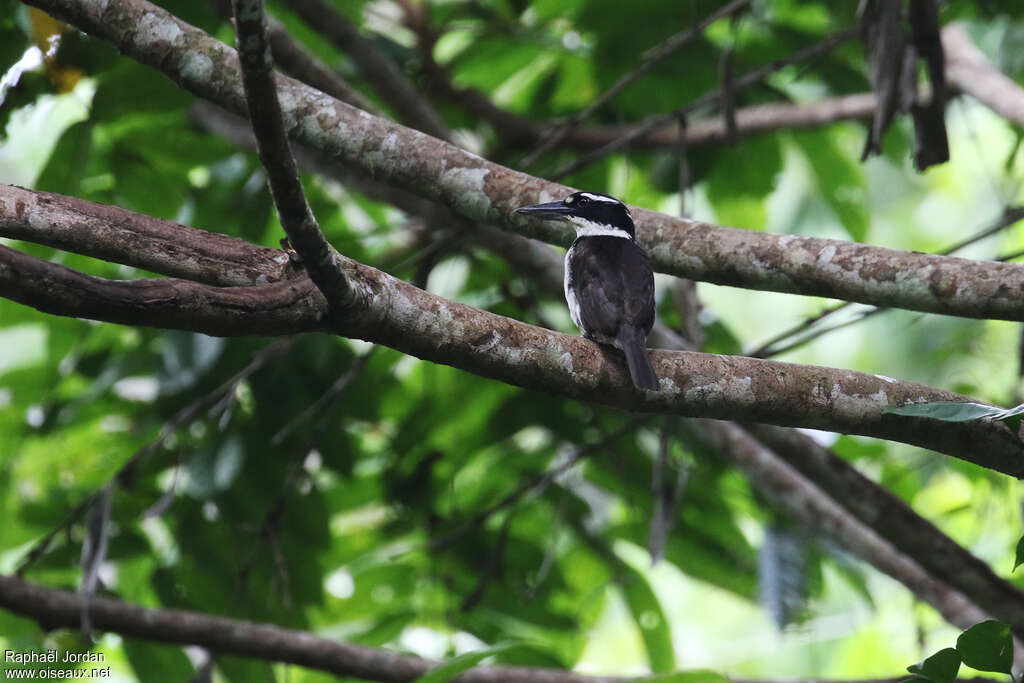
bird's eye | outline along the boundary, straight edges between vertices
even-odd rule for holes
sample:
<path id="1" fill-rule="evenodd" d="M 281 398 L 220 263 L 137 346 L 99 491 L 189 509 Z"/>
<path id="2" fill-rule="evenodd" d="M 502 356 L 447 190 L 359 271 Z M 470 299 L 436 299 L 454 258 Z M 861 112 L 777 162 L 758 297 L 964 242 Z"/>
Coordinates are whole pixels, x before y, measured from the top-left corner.
<path id="1" fill-rule="evenodd" d="M 587 206 L 590 202 L 590 200 L 586 198 L 582 198 L 578 200 L 578 205 L 582 207 Z"/>

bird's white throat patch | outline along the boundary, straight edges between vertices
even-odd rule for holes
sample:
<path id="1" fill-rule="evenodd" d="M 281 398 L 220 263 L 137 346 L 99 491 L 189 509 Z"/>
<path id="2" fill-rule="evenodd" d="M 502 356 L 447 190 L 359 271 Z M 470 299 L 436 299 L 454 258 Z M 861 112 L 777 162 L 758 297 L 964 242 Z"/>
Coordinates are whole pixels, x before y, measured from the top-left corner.
<path id="1" fill-rule="evenodd" d="M 599 223 L 577 216 L 569 216 L 568 221 L 573 224 L 577 237 L 590 236 L 606 236 L 632 239 L 632 236 L 626 231 L 618 227 L 609 224 Z"/>

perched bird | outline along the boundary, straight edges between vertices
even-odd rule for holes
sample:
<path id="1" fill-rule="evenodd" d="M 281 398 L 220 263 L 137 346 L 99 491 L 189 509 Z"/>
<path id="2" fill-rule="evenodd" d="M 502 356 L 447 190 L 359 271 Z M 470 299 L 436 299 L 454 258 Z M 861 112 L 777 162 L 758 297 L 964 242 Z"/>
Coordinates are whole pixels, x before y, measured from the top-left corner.
<path id="1" fill-rule="evenodd" d="M 569 222 L 575 229 L 577 237 L 566 254 L 564 282 L 565 295 L 572 319 L 585 338 L 613 346 L 624 353 L 633 383 L 639 389 L 658 390 L 659 382 L 653 370 L 646 346 L 646 338 L 654 323 L 655 314 L 653 274 L 645 252 L 635 241 L 635 227 L 629 210 L 622 202 L 608 195 L 591 192 L 576 192 L 563 200 L 517 208 L 516 213 Z"/>

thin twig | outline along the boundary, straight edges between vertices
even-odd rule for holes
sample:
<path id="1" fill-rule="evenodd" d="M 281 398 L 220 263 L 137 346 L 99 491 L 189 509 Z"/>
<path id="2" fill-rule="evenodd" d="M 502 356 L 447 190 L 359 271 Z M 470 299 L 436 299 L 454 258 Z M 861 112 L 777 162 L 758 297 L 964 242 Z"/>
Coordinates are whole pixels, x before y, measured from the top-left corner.
<path id="1" fill-rule="evenodd" d="M 322 435 L 328 413 L 327 408 L 339 400 L 349 386 L 365 369 L 378 347 L 374 345 L 366 352 L 354 358 L 349 367 L 316 401 L 291 420 L 272 437 L 271 444 L 277 446 L 282 442 L 301 424 L 308 423 L 317 412 L 324 411 L 321 419 L 314 423 L 300 445 L 295 446 L 289 458 L 288 468 L 280 492 L 269 506 L 258 528 L 259 544 L 255 545 L 239 572 L 239 578 L 242 585 L 247 581 L 248 576 L 261 556 L 263 543 L 270 544 L 275 556 L 275 564 L 282 582 L 285 598 L 288 594 L 286 566 L 276 543 L 277 534 L 284 517 L 288 495 L 305 471 L 303 467 L 304 459 Z"/>
<path id="2" fill-rule="evenodd" d="M 553 132 L 535 149 L 524 157 L 518 166 L 524 168 L 533 165 L 540 156 L 557 145 L 575 128 L 588 119 L 599 109 L 630 85 L 646 74 L 659 63 L 700 36 L 711 24 L 740 10 L 750 4 L 751 0 L 733 0 L 710 14 L 696 24 L 670 37 L 658 45 L 643 53 L 644 62 L 634 70 L 622 76 L 611 86 L 582 111 L 572 117 L 562 126 Z"/>
<path id="3" fill-rule="evenodd" d="M 558 180 L 628 145 L 633 141 L 659 126 L 703 107 L 718 102 L 721 98 L 724 91 L 720 88 L 705 94 L 694 101 L 668 114 L 652 116 L 625 135 L 581 157 L 550 175 L 551 180 Z M 767 65 L 745 74 L 733 82 L 734 93 L 761 82 L 774 73 L 788 66 L 820 57 L 859 34 L 860 26 L 843 29 L 829 36 L 823 40 L 788 57 L 776 60 Z"/>
<path id="4" fill-rule="evenodd" d="M 651 420 L 653 416 L 643 415 L 633 417 L 618 429 L 608 434 L 598 441 L 575 449 L 562 463 L 523 482 L 520 486 L 493 505 L 479 512 L 466 522 L 445 534 L 432 538 L 429 543 L 430 550 L 436 550 L 445 546 L 456 540 L 471 530 L 480 526 L 497 513 L 517 503 L 526 495 L 535 490 L 542 491 L 559 476 L 570 469 L 582 459 L 591 455 Z"/>
<path id="5" fill-rule="evenodd" d="M 34 544 L 17 567 L 16 574 L 20 576 L 47 551 L 57 534 L 69 527 L 94 503 L 105 488 L 115 483 L 120 489 L 130 487 L 140 465 L 160 448 L 174 434 L 183 426 L 193 420 L 196 416 L 220 402 L 223 396 L 234 393 L 240 383 L 271 361 L 289 350 L 298 340 L 297 336 L 276 341 L 260 351 L 247 366 L 209 393 L 197 399 L 180 410 L 163 426 L 155 438 L 135 452 L 117 472 L 101 487 L 77 505 L 45 536 Z"/>
<path id="6" fill-rule="evenodd" d="M 331 307 L 345 303 L 351 289 L 348 279 L 338 262 L 337 253 L 325 238 L 307 201 L 285 130 L 273 72 L 273 62 L 268 41 L 263 0 L 232 0 L 237 32 L 237 42 L 247 106 L 260 160 L 265 170 L 280 221 L 311 279 L 325 296 Z"/>
<path id="7" fill-rule="evenodd" d="M 777 356 L 803 346 L 829 333 L 849 327 L 877 314 L 892 310 L 888 308 L 871 308 L 864 311 L 854 318 L 823 329 L 816 330 L 783 346 L 770 348 L 764 351 L 759 355 L 752 357 L 769 358 Z M 842 307 L 837 306 L 829 311 L 833 312 Z M 821 318 L 826 317 L 822 314 Z"/>
<path id="8" fill-rule="evenodd" d="M 291 435 L 298 426 L 309 421 L 311 417 L 322 411 L 341 396 L 348 387 L 363 371 L 378 347 L 374 345 L 371 349 L 355 358 L 348 369 L 312 404 L 291 420 L 275 433 L 271 440 L 272 445 L 278 445 Z"/>

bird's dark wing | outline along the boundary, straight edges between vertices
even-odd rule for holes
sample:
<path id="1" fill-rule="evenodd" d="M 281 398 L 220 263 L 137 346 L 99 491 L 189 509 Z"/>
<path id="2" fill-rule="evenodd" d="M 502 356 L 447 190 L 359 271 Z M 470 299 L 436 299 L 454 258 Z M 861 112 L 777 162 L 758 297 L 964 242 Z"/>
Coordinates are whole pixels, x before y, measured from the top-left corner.
<path id="1" fill-rule="evenodd" d="M 621 288 L 625 303 L 625 321 L 642 330 L 645 336 L 652 329 L 655 315 L 655 291 L 653 274 L 646 254 L 641 247 L 630 241 L 628 248 L 620 251 L 620 271 L 622 283 Z"/>
<path id="2" fill-rule="evenodd" d="M 576 293 L 583 330 L 590 336 L 606 343 L 613 343 L 618 336 L 621 322 L 648 333 L 654 323 L 654 279 L 644 251 L 630 240 L 614 237 L 584 237 L 579 240 L 587 240 L 586 248 L 576 249 L 571 265 L 573 282 Z"/>

